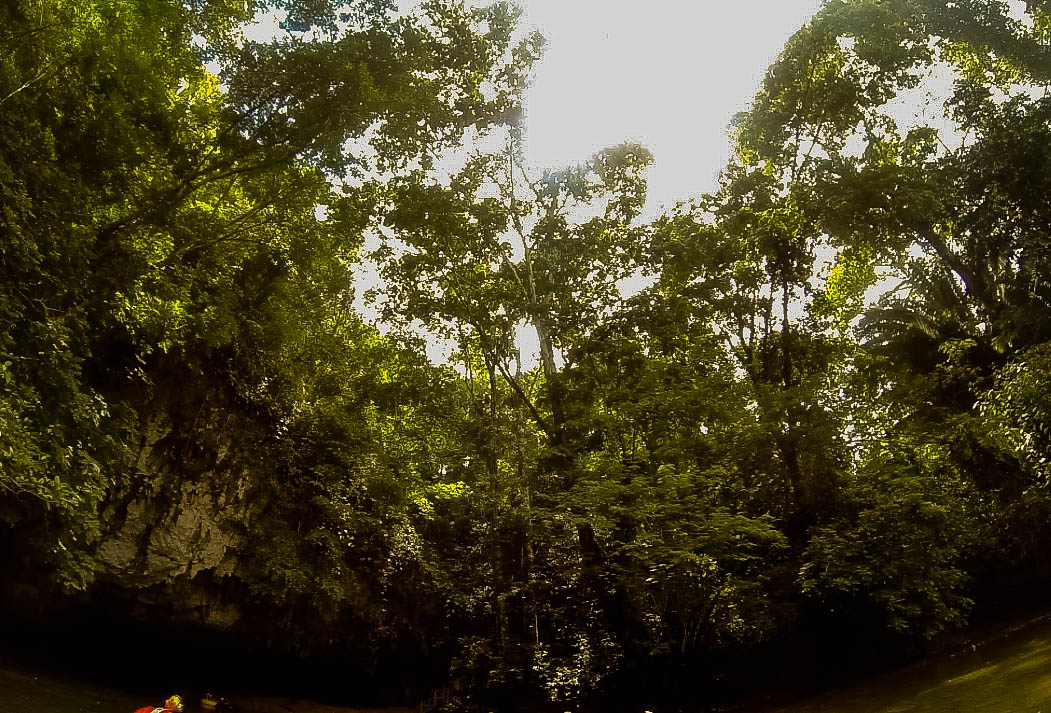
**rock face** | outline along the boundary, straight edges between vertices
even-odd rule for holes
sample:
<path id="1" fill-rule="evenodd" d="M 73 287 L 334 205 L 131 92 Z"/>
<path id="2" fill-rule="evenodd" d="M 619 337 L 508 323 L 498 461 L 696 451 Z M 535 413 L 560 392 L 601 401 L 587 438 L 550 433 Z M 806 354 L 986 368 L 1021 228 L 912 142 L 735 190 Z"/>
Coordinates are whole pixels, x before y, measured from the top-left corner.
<path id="1" fill-rule="evenodd" d="M 271 685 L 314 695 L 346 696 L 349 689 L 394 698 L 402 695 L 406 668 L 400 655 L 378 660 L 371 635 L 353 610 L 305 597 L 277 602 L 251 588 L 260 565 L 258 545 L 278 522 L 289 488 L 278 468 L 289 459 L 276 437 L 273 418 L 246 405 L 220 375 L 209 377 L 206 371 L 177 364 L 153 370 L 152 388 L 139 394 L 114 394 L 111 402 L 129 404 L 139 416 L 128 477 L 110 493 L 102 510 L 95 579 L 84 591 L 62 592 L 41 577 L 0 583 L 0 652 L 38 647 L 44 665 L 71 669 L 81 676 L 110 676 L 167 689 L 173 682 L 198 680 L 209 687 L 257 690 Z M 89 642 L 91 655 L 68 645 L 70 641 Z M 14 539 L 0 540 L 0 557 Z"/>
<path id="2" fill-rule="evenodd" d="M 133 597 L 139 611 L 134 613 L 148 617 L 163 615 L 216 628 L 232 628 L 241 616 L 239 597 L 226 596 L 226 583 L 237 568 L 238 558 L 257 519 L 268 508 L 274 493 L 273 475 L 267 467 L 264 429 L 241 407 L 229 386 L 208 382 L 207 378 L 184 368 L 155 379 L 152 397 L 142 406 L 141 441 L 126 490 L 114 494 L 103 513 L 104 535 L 98 551 L 102 565 L 99 580 Z"/>

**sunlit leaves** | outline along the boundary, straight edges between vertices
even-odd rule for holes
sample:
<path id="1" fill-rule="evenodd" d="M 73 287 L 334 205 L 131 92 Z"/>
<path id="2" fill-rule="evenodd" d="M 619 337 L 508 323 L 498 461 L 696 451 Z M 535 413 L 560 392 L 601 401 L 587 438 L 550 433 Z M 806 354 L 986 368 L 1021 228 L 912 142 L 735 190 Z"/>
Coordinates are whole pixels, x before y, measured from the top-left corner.
<path id="1" fill-rule="evenodd" d="M 0 350 L 14 390 L 6 393 L 0 448 L 8 447 L 3 487 L 4 521 L 27 519 L 26 551 L 70 552 L 68 573 L 82 584 L 91 564 L 73 555 L 85 549 L 100 501 L 121 485 L 134 437 L 123 399 L 149 386 L 152 368 L 166 359 L 209 363 L 210 378 L 224 379 L 274 435 L 336 441 L 348 433 L 363 434 L 336 459 L 346 466 L 363 453 L 400 441 L 383 421 L 407 395 L 394 396 L 411 378 L 375 376 L 396 361 L 349 310 L 350 267 L 380 194 L 376 183 L 334 194 L 329 183 L 357 171 L 355 186 L 370 171 L 429 164 L 442 149 L 460 143 L 466 130 L 510 120 L 539 41 L 533 35 L 512 47 L 517 14 L 510 7 L 468 8 L 456 3 L 426 2 L 416 14 L 396 15 L 388 3 L 162 1 L 24 2 L 4 5 L 0 42 L 0 183 L 3 241 Z M 383 494 L 401 462 L 434 459 L 391 448 L 391 460 L 355 471 L 394 512 L 406 504 Z M 287 33 L 270 44 L 244 41 L 242 23 L 275 9 L 286 14 Z M 342 478 L 316 462 L 335 457 L 299 452 L 281 466 L 291 472 L 325 473 L 325 488 L 337 491 Z M 313 534 L 312 545 L 333 555 L 328 522 Z M 206 58 L 219 64 L 221 80 L 201 66 Z"/>
<path id="2" fill-rule="evenodd" d="M 822 154 L 831 154 L 843 147 L 846 135 L 860 123 L 871 120 L 872 114 L 898 91 L 916 84 L 918 79 L 910 70 L 929 54 L 923 39 L 909 23 L 909 18 L 897 13 L 890 3 L 864 2 L 829 2 L 808 26 L 793 36 L 769 71 L 751 109 L 738 120 L 737 142 L 745 153 L 753 152 L 780 165 L 791 164 L 803 169 L 809 158 Z"/>
<path id="3" fill-rule="evenodd" d="M 1048 411 L 1046 396 L 1051 385 L 1051 363 L 1049 359 L 1049 347 L 1046 343 L 1025 352 L 1015 361 L 1005 366 L 997 373 L 995 386 L 981 398 L 977 405 L 986 423 L 993 428 L 993 433 L 1020 460 L 1039 481 L 1046 484 L 1051 470 L 1051 417 Z"/>
<path id="4" fill-rule="evenodd" d="M 825 290 L 816 296 L 811 310 L 817 315 L 836 318 L 842 323 L 848 322 L 864 308 L 863 299 L 867 290 L 876 280 L 876 272 L 870 256 L 864 250 L 856 253 L 842 253 L 837 256 L 825 283 Z"/>

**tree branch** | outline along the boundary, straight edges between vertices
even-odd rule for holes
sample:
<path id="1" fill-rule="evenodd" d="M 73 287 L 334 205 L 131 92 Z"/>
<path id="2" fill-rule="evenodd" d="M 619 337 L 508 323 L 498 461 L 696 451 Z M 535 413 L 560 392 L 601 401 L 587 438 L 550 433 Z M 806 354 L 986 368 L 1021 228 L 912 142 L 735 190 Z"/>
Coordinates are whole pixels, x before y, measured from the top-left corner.
<path id="1" fill-rule="evenodd" d="M 1002 307 L 1001 303 L 990 294 L 983 279 L 962 260 L 948 245 L 945 239 L 932 230 L 921 231 L 918 237 L 930 247 L 938 256 L 962 281 L 968 295 L 973 296 L 985 309 L 994 314 Z"/>
<path id="2" fill-rule="evenodd" d="M 478 324 L 471 321 L 471 326 L 475 328 L 479 335 L 481 348 L 488 353 L 492 361 L 508 384 L 522 400 L 537 424 L 550 439 L 552 432 L 546 421 L 537 409 L 531 400 L 518 383 L 506 369 L 493 350 L 487 346 L 489 338 L 485 330 Z"/>

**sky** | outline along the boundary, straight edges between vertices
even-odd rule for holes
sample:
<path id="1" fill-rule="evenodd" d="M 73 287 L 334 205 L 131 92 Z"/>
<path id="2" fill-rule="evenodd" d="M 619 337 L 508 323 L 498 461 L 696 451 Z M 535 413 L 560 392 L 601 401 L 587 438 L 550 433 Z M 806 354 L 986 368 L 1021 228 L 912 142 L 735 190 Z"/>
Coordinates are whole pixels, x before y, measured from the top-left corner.
<path id="1" fill-rule="evenodd" d="M 585 160 L 600 149 L 627 141 L 642 143 L 654 154 L 655 162 L 649 173 L 649 215 L 713 188 L 730 150 L 728 127 L 734 114 L 747 108 L 765 72 L 785 43 L 817 10 L 822 0 L 518 0 L 525 13 L 523 20 L 528 29 L 540 29 L 548 45 L 526 97 L 526 158 L 536 169 L 555 168 Z M 366 262 L 356 270 L 357 308 L 368 318 L 376 311 L 362 300 L 364 290 L 378 283 L 374 271 Z M 517 336 L 527 370 L 538 360 L 535 333 L 523 327 Z M 266 18 L 248 31 L 250 36 L 271 37 L 277 28 L 277 18 Z M 446 362 L 453 345 L 433 340 L 427 353 L 437 363 Z M 621 286 L 629 294 L 643 286 L 632 282 Z"/>
<path id="2" fill-rule="evenodd" d="M 585 160 L 600 149 L 627 141 L 640 142 L 656 155 L 650 174 L 650 212 L 710 189 L 729 155 L 728 126 L 734 114 L 747 108 L 765 72 L 789 37 L 815 13 L 822 0 L 515 0 L 523 7 L 525 28 L 540 30 L 547 40 L 547 47 L 526 97 L 527 160 L 536 168 L 555 168 Z M 265 15 L 247 28 L 247 37 L 266 40 L 278 33 L 279 17 Z M 419 0 L 401 0 L 410 5 Z"/>
<path id="3" fill-rule="evenodd" d="M 765 72 L 785 43 L 818 9 L 821 0 L 522 0 L 526 25 L 540 30 L 549 43 L 526 98 L 526 159 L 537 168 L 551 168 L 582 161 L 600 149 L 629 140 L 643 144 L 654 154 L 655 162 L 649 173 L 649 214 L 714 188 L 718 173 L 726 163 L 730 147 L 728 128 L 734 114 L 747 108 Z M 535 333 L 523 326 L 516 335 L 527 370 L 539 359 Z M 427 351 L 433 361 L 442 362 L 451 345 L 434 342 Z M 627 294 L 638 290 L 644 283 L 630 280 L 620 286 Z"/>
<path id="4" fill-rule="evenodd" d="M 655 162 L 649 173 L 649 214 L 711 189 L 730 153 L 728 127 L 734 114 L 747 108 L 766 70 L 786 42 L 818 9 L 821 0 L 522 0 L 527 27 L 539 29 L 549 42 L 526 97 L 526 159 L 537 168 L 554 168 L 581 161 L 605 147 L 631 140 L 643 144 L 654 154 Z M 526 370 L 539 360 L 534 331 L 523 326 L 516 335 Z M 431 360 L 445 362 L 453 345 L 434 341 L 427 348 Z M 643 286 L 635 283 L 621 285 L 629 294 Z"/>
<path id="5" fill-rule="evenodd" d="M 583 160 L 601 148 L 628 140 L 640 142 L 655 154 L 655 164 L 649 173 L 651 208 L 674 203 L 710 189 L 729 154 L 728 126 L 734 113 L 746 109 L 765 72 L 788 38 L 816 12 L 821 0 L 521 0 L 527 24 L 543 32 L 549 43 L 526 102 L 527 159 L 538 167 L 555 167 Z"/>

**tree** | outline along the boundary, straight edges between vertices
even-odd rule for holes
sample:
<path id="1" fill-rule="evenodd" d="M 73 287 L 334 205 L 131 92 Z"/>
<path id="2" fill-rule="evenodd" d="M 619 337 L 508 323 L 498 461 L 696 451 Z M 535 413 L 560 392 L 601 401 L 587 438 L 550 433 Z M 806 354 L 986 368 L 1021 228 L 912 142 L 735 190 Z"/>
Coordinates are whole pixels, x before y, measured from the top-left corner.
<path id="1" fill-rule="evenodd" d="M 430 164 L 441 151 L 460 142 L 466 129 L 498 122 L 516 106 L 531 54 L 512 38 L 517 16 L 506 4 L 476 9 L 437 2 L 424 3 L 416 14 L 397 16 L 385 2 L 352 4 L 111 2 L 92 4 L 28 1 L 5 5 L 0 84 L 3 142 L 0 165 L 4 193 L 2 362 L 5 366 L 4 419 L 24 425 L 6 431 L 12 456 L 3 476 L 5 519 L 37 534 L 42 552 L 89 552 L 99 500 L 125 477 L 138 406 L 125 395 L 149 382 L 152 366 L 166 358 L 202 359 L 221 366 L 246 398 L 278 411 L 294 408 L 300 381 L 314 377 L 301 367 L 304 320 L 340 319 L 349 281 L 346 271 L 366 228 L 372 184 L 335 193 L 329 183 Z M 241 42 L 238 29 L 255 11 L 286 10 L 289 31 L 270 43 Z M 90 576 L 90 562 L 58 568 L 78 587 Z M 203 68 L 205 58 L 219 63 L 220 79 Z"/>
<path id="2" fill-rule="evenodd" d="M 574 363 L 575 346 L 618 304 L 617 281 L 634 272 L 643 234 L 635 223 L 646 197 L 643 172 L 652 157 L 644 148 L 629 144 L 602 151 L 586 164 L 533 177 L 524 170 L 512 135 L 503 154 L 476 154 L 445 184 L 420 172 L 400 183 L 382 220 L 392 239 L 378 253 L 385 284 L 384 317 L 404 323 L 419 319 L 425 328 L 458 342 L 462 367 L 483 374 L 488 386 L 479 392 L 488 424 L 478 446 L 480 460 L 487 464 L 489 496 L 498 498 L 508 483 L 521 494 L 519 515 L 492 502 L 489 516 L 494 553 L 498 537 L 520 542 L 518 554 L 492 559 L 503 593 L 494 593 L 500 654 L 514 677 L 531 676 L 529 659 L 543 652 L 538 626 L 543 627 L 541 572 L 552 566 L 551 577 L 561 577 L 570 560 L 592 557 L 590 526 L 579 520 L 580 552 L 562 554 L 569 560 L 556 564 L 540 557 L 545 539 L 572 536 L 556 523 L 539 524 L 533 502 L 571 489 L 577 474 L 571 407 L 562 380 L 563 371 Z M 515 337 L 520 324 L 534 330 L 540 349 L 540 370 L 526 373 Z M 532 464 L 525 454 L 538 437 L 543 445 L 539 462 Z"/>
<path id="3" fill-rule="evenodd" d="M 843 433 L 854 442 L 857 473 L 884 472 L 880 442 L 929 464 L 935 479 L 921 489 L 928 503 L 956 522 L 979 522 L 978 510 L 1005 526 L 992 511 L 1009 512 L 1026 479 L 1010 453 L 990 439 L 973 405 L 992 384 L 993 376 L 1018 348 L 1047 339 L 1041 281 L 1026 267 L 1042 259 L 1043 228 L 1036 225 L 1042 210 L 1028 197 L 1029 185 L 1042 185 L 1043 150 L 1027 142 L 1044 131 L 1043 101 L 1031 99 L 1018 85 L 1043 85 L 1047 77 L 1039 7 L 1029 5 L 1030 25 L 1013 20 L 1002 2 L 829 3 L 788 45 L 768 74 L 754 104 L 738 125 L 739 164 L 733 179 L 753 195 L 762 178 L 749 183 L 738 177 L 763 172 L 775 195 L 790 196 L 808 219 L 809 242 L 797 252 L 806 258 L 823 249 L 837 252 L 829 278 L 810 306 L 817 330 L 838 312 L 838 331 L 849 335 L 849 322 L 864 310 L 860 334 L 868 352 L 846 352 L 853 364 L 840 376 L 850 403 Z M 936 629 L 960 612 L 960 560 L 970 547 L 963 538 L 945 542 L 944 558 L 927 581 L 945 589 L 929 602 L 937 615 L 925 624 L 920 606 L 911 625 L 890 617 L 892 625 Z M 894 103 L 939 71 L 951 72 L 955 82 L 939 120 L 954 130 L 900 120 Z M 904 282 L 866 311 L 859 296 L 888 270 Z M 830 542 L 825 526 L 815 529 L 808 551 L 813 555 Z M 848 485 L 843 514 L 849 513 L 858 490 Z M 797 338 L 784 311 L 781 338 Z M 899 485 L 914 493 L 913 476 L 902 470 Z M 870 501 L 868 515 L 878 522 L 883 506 Z M 807 289 L 806 261 L 793 281 Z M 889 562 L 886 555 L 868 552 L 871 561 Z M 871 590 L 869 595 L 888 607 L 890 600 Z M 952 500 L 939 500 L 938 491 L 952 493 Z M 783 309 L 789 292 L 782 284 Z M 1000 505 L 987 509 L 989 496 Z"/>

